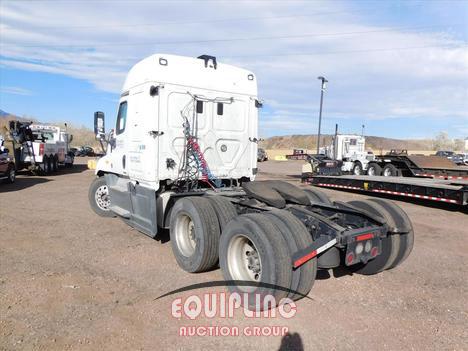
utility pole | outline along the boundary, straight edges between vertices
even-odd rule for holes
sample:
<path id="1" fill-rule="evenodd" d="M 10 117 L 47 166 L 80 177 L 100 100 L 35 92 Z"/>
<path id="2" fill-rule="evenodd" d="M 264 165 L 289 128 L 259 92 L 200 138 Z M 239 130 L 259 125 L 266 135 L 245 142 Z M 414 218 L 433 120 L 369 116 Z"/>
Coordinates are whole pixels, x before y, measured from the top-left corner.
<path id="1" fill-rule="evenodd" d="M 362 134 L 360 135 L 364 136 L 365 126 L 366 125 L 362 124 Z"/>
<path id="2" fill-rule="evenodd" d="M 321 80 L 321 97 L 320 101 L 319 120 L 318 130 L 317 145 L 317 156 L 319 153 L 320 144 L 321 130 L 321 123 L 322 115 L 323 99 L 324 91 L 326 88 L 326 84 L 328 81 L 325 77 L 321 76 L 319 76 L 318 79 Z"/>

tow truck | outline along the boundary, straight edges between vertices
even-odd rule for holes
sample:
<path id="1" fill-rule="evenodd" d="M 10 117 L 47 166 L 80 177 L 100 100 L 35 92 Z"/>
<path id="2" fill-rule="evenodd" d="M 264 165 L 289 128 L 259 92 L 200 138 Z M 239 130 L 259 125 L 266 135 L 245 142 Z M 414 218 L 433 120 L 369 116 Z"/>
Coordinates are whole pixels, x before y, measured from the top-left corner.
<path id="1" fill-rule="evenodd" d="M 284 298 L 297 299 L 308 295 L 316 278 L 317 270 L 342 266 L 361 274 L 375 274 L 399 266 L 409 255 L 413 247 L 414 233 L 410 219 L 395 203 L 379 199 L 334 202 L 318 189 L 297 186 L 278 180 L 255 181 L 257 170 L 258 110 L 261 106 L 257 94 L 257 77 L 253 72 L 218 62 L 215 56 L 204 55 L 194 58 L 163 54 L 155 54 L 137 63 L 128 74 L 121 92 L 115 129 L 106 134 L 104 113 L 98 112 L 93 115 L 96 137 L 107 144 L 107 154 L 98 160 L 94 179 L 90 185 L 88 196 L 92 210 L 102 217 L 118 217 L 144 234 L 155 238 L 165 229 L 169 229 L 172 251 L 179 266 L 187 272 L 203 272 L 220 266 L 224 278 L 234 284 L 227 284 L 231 291 L 249 295 L 249 308 L 262 308 L 255 297 L 273 296 L 276 303 Z"/>
<path id="2" fill-rule="evenodd" d="M 74 162 L 74 156 L 70 149 L 70 144 L 74 138 L 66 131 L 57 126 L 35 124 L 31 122 L 24 122 L 13 120 L 9 122 L 9 133 L 13 146 L 13 153 L 15 160 L 17 170 L 26 169 L 33 172 L 45 174 L 49 174 L 58 171 L 59 166 L 72 167 Z"/>

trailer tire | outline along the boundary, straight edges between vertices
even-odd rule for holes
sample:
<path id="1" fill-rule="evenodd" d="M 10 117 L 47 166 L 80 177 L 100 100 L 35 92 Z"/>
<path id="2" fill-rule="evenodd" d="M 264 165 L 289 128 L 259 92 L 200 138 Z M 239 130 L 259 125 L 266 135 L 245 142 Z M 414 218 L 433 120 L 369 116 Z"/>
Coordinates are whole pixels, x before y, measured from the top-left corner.
<path id="1" fill-rule="evenodd" d="M 402 210 L 399 206 L 392 202 L 387 200 L 381 199 L 369 199 L 379 204 L 387 210 L 392 216 L 398 228 L 403 228 L 404 232 L 400 232 L 398 235 L 400 236 L 400 248 L 397 256 L 394 262 L 386 269 L 392 269 L 396 267 L 402 263 L 410 254 L 413 248 L 414 244 L 414 230 L 411 221 L 405 211 Z"/>
<path id="2" fill-rule="evenodd" d="M 400 176 L 401 174 L 397 167 L 396 167 L 392 164 L 389 164 L 385 165 L 382 171 L 382 175 L 385 176 Z"/>
<path id="3" fill-rule="evenodd" d="M 292 255 L 298 251 L 306 248 L 313 244 L 313 241 L 311 235 L 301 221 L 289 212 L 284 210 L 273 210 L 267 212 L 266 216 L 270 218 L 275 226 L 279 229 L 288 245 L 290 257 L 292 262 Z M 317 272 L 317 258 L 313 258 L 302 265 L 298 268 L 292 270 L 292 276 L 291 291 L 288 295 L 289 298 L 296 300 L 308 295 L 314 284 Z"/>
<path id="4" fill-rule="evenodd" d="M 312 204 L 317 204 L 333 205 L 332 201 L 329 198 L 325 193 L 314 187 L 309 187 L 311 188 L 305 188 L 303 189 L 306 193 L 310 200 Z"/>
<path id="5" fill-rule="evenodd" d="M 382 168 L 379 164 L 375 163 L 371 163 L 368 165 L 367 174 L 367 175 L 372 176 L 381 176 L 382 174 Z"/>
<path id="6" fill-rule="evenodd" d="M 391 234 L 382 239 L 382 251 L 380 255 L 365 264 L 357 264 L 355 271 L 357 273 L 367 275 L 371 275 L 379 273 L 389 268 L 395 261 L 399 252 L 400 246 L 400 236 L 398 235 Z M 378 204 L 369 200 L 356 200 L 347 202 L 351 205 L 368 212 L 383 218 L 391 228 L 396 226 L 394 220 L 385 208 Z"/>
<path id="7" fill-rule="evenodd" d="M 352 174 L 355 175 L 363 175 L 364 171 L 363 172 L 363 167 L 361 163 L 362 162 L 356 161 L 353 166 L 352 170 Z"/>
<path id="8" fill-rule="evenodd" d="M 216 213 L 220 228 L 221 232 L 229 222 L 238 215 L 236 209 L 232 203 L 224 197 L 214 195 L 216 196 L 209 196 L 207 197 Z"/>
<path id="9" fill-rule="evenodd" d="M 105 177 L 99 177 L 94 179 L 89 188 L 88 194 L 88 198 L 90 205 L 91 209 L 98 215 L 102 217 L 115 217 L 115 215 L 108 207 L 110 204 L 109 194 Z"/>
<path id="10" fill-rule="evenodd" d="M 200 197 L 186 197 L 176 201 L 171 210 L 170 221 L 170 235 L 172 250 L 179 266 L 186 271 L 191 273 L 202 272 L 210 269 L 217 265 L 219 245 L 220 229 L 215 210 L 208 199 Z"/>
<path id="11" fill-rule="evenodd" d="M 231 291 L 241 294 L 245 293 L 249 294 L 248 307 L 264 309 L 262 300 L 260 306 L 256 306 L 255 295 L 262 297 L 272 295 L 277 303 L 288 294 L 291 284 L 292 277 L 291 262 L 287 244 L 279 230 L 273 225 L 268 217 L 262 214 L 246 214 L 237 217 L 229 222 L 223 232 L 220 239 L 219 253 L 220 265 L 223 276 L 226 281 L 234 281 L 253 282 L 248 286 L 237 284 L 228 285 Z M 274 285 L 274 287 L 258 285 L 260 283 Z"/>

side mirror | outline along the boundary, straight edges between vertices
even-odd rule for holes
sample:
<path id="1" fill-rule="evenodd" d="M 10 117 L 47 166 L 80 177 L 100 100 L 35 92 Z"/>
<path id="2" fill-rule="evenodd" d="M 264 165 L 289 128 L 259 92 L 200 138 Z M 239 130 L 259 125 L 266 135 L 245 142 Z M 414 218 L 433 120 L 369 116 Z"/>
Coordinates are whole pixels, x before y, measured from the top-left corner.
<path id="1" fill-rule="evenodd" d="M 68 143 L 72 143 L 73 139 L 73 135 L 69 135 L 68 138 Z"/>
<path id="2" fill-rule="evenodd" d="M 101 139 L 105 138 L 105 117 L 104 112 L 98 111 L 94 113 L 94 132 L 97 139 Z"/>

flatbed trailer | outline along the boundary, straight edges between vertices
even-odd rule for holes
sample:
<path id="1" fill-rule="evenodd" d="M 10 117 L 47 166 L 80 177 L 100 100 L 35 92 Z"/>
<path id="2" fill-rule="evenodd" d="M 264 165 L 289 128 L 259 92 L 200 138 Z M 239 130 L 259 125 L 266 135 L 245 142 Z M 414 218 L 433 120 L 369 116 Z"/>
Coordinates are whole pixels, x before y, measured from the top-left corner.
<path id="1" fill-rule="evenodd" d="M 348 175 L 334 176 L 318 175 L 307 179 L 307 182 L 317 186 L 330 188 L 354 190 L 372 193 L 376 193 L 394 195 L 448 203 L 464 206 L 468 205 L 468 180 L 454 180 L 408 177 L 365 176 L 354 176 Z"/>

